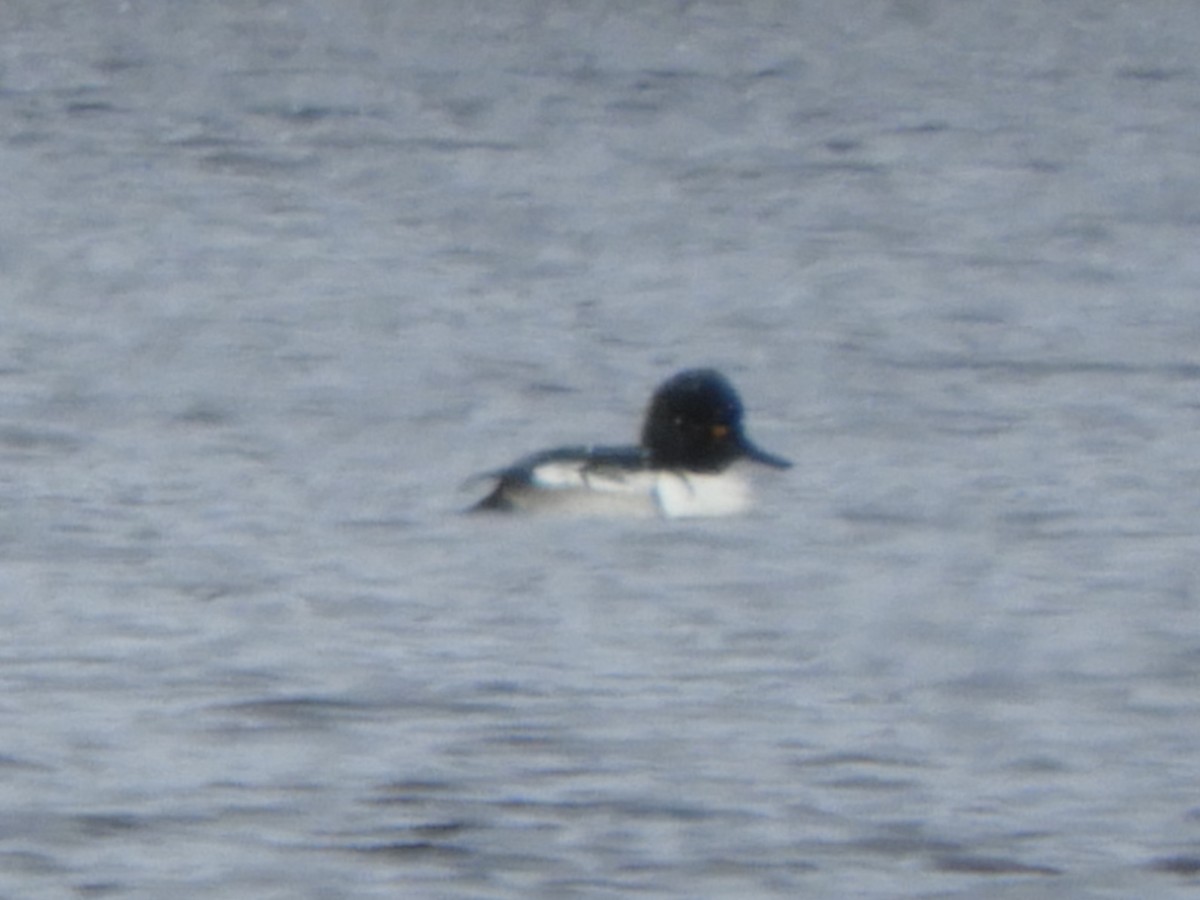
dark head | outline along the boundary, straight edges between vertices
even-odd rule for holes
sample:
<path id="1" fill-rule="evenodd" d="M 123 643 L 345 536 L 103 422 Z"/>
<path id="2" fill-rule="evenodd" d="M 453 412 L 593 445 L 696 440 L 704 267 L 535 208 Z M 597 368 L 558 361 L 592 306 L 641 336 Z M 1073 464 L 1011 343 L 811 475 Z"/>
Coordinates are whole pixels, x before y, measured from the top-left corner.
<path id="1" fill-rule="evenodd" d="M 742 429 L 743 407 L 737 392 L 723 375 L 711 368 L 681 371 L 663 383 L 654 394 L 647 411 L 641 437 L 641 445 L 649 452 L 651 465 L 705 472 L 719 472 L 740 458 L 747 458 L 778 468 L 788 468 L 792 463 L 758 449 L 745 436 Z"/>

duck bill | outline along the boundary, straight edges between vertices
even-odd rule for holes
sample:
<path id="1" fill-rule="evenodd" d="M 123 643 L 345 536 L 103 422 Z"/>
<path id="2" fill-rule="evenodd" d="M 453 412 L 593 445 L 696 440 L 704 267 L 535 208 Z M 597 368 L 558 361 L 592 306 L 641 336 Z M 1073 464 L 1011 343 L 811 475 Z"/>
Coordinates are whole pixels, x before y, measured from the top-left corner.
<path id="1" fill-rule="evenodd" d="M 742 452 L 747 459 L 778 469 L 786 469 L 792 467 L 793 463 L 789 460 L 767 452 L 756 446 L 748 440 L 742 442 Z"/>

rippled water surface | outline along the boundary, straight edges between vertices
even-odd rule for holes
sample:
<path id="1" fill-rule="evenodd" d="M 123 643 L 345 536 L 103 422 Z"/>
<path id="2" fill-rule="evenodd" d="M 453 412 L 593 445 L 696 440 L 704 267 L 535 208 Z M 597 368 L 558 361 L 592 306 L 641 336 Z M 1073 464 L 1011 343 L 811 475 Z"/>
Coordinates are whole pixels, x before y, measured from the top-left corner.
<path id="1" fill-rule="evenodd" d="M 5 0 L 0 22 L 0 896 L 156 898 L 575 897 L 1161 898 L 1193 896 L 1200 883 L 1200 255 L 1200 7 L 1184 3 L 796 3 L 40 2 Z M 753 517 L 703 522 L 492 521 L 458 515 L 476 495 L 462 481 L 541 445 L 632 440 L 649 391 L 673 370 L 718 365 L 742 388 L 755 440 L 799 464 L 771 479 Z"/>

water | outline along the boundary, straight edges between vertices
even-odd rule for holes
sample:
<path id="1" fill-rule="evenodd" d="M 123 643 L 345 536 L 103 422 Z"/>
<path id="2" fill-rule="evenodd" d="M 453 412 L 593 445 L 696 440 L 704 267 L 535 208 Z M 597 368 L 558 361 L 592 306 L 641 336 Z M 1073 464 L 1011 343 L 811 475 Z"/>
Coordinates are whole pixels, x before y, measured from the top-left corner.
<path id="1" fill-rule="evenodd" d="M 1184 897 L 1200 883 L 1200 632 L 1196 521 L 1200 511 L 1199 6 L 1170 2 L 766 4 L 5 2 L 0 8 L 0 739 L 0 897 L 21 897 Z M 720 365 L 743 390 L 755 439 L 800 464 L 776 479 L 756 516 L 719 522 L 483 522 L 461 516 L 464 478 L 547 444 L 630 440 L 652 386 L 678 367 Z"/>

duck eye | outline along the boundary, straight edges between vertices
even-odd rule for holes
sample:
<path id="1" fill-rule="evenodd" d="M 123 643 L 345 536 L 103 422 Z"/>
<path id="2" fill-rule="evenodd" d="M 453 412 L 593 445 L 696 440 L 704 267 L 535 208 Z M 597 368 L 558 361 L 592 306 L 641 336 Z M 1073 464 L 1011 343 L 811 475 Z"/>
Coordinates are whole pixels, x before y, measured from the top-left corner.
<path id="1" fill-rule="evenodd" d="M 719 424 L 712 427 L 712 436 L 717 439 L 721 439 L 727 436 L 729 429 L 726 425 Z"/>

